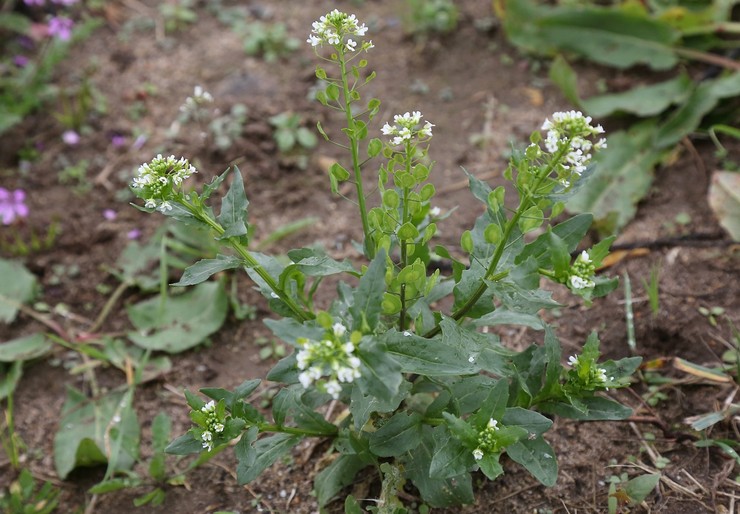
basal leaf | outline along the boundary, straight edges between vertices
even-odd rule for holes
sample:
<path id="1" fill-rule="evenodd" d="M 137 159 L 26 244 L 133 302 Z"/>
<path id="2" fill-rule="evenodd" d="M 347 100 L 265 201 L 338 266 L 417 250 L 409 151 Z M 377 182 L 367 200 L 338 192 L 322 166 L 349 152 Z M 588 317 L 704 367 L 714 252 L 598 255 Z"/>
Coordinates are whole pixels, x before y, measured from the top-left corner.
<path id="1" fill-rule="evenodd" d="M 301 437 L 282 433 L 278 433 L 252 442 L 249 436 L 243 444 L 241 439 L 238 444 L 236 453 L 238 461 L 237 468 L 237 480 L 239 485 L 247 484 L 256 478 L 279 458 L 300 442 Z M 242 439 L 248 434 L 256 433 L 256 427 L 251 427 Z M 252 450 L 244 448 L 247 444 Z"/>
<path id="2" fill-rule="evenodd" d="M 578 403 L 582 404 L 577 408 L 572 405 L 560 402 L 541 403 L 537 406 L 541 411 L 576 420 L 591 421 L 614 420 L 621 420 L 629 417 L 632 413 L 632 409 L 612 400 L 603 397 L 593 396 L 595 397 L 580 398 Z"/>
<path id="3" fill-rule="evenodd" d="M 423 417 L 417 413 L 408 413 L 403 411 L 397 413 L 392 417 L 375 432 L 370 435 L 370 449 L 376 455 L 382 457 L 393 457 L 414 449 L 419 444 L 422 430 L 422 423 Z"/>
<path id="4" fill-rule="evenodd" d="M 356 455 L 339 455 L 332 463 L 316 475 L 314 483 L 316 498 L 320 508 L 322 508 L 327 504 L 345 487 L 353 482 L 356 474 L 368 465 L 363 459 Z"/>
<path id="5" fill-rule="evenodd" d="M 656 84 L 634 88 L 621 93 L 615 93 L 589 97 L 588 99 L 581 100 L 581 105 L 588 114 L 596 118 L 602 118 L 617 112 L 629 113 L 641 117 L 648 117 L 655 116 L 666 110 L 672 105 L 684 102 L 691 94 L 694 84 L 687 74 L 683 73 L 675 78 Z"/>
<path id="6" fill-rule="evenodd" d="M 48 352 L 53 344 L 41 333 L 20 337 L 0 344 L 0 362 L 9 362 L 30 360 L 41 356 Z"/>
<path id="7" fill-rule="evenodd" d="M 159 295 L 127 308 L 130 320 L 137 330 L 128 333 L 129 340 L 146 349 L 165 351 L 172 353 L 182 352 L 203 342 L 205 338 L 217 331 L 224 322 L 228 308 L 228 298 L 221 283 L 214 282 L 205 282 L 196 286 L 191 290 L 181 295 L 169 297 L 164 303 Z"/>
<path id="8" fill-rule="evenodd" d="M 4 259 L 0 259 L 0 291 L 0 322 L 11 323 L 15 318 L 17 314 L 19 305 L 31 301 L 35 295 L 37 282 L 36 277 L 32 274 L 21 264 L 17 262 Z"/>

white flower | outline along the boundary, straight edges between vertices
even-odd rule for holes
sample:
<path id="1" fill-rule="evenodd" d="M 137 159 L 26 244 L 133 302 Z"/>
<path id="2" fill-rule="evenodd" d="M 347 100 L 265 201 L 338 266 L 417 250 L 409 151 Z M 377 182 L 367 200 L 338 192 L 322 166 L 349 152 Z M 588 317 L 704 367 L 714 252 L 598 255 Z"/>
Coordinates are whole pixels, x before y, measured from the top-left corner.
<path id="1" fill-rule="evenodd" d="M 578 357 L 576 356 L 570 356 L 568 360 L 568 364 L 572 366 L 572 367 L 576 367 L 578 364 Z"/>
<path id="2" fill-rule="evenodd" d="M 583 278 L 577 275 L 571 275 L 569 279 L 570 284 L 573 289 L 584 289 L 592 287 L 596 284 L 593 281 Z"/>
<path id="3" fill-rule="evenodd" d="M 431 208 L 429 213 L 430 213 L 431 216 L 436 217 L 440 215 L 441 213 L 441 209 L 442 208 L 434 206 L 436 207 Z"/>
<path id="4" fill-rule="evenodd" d="M 332 330 L 335 336 L 340 337 L 346 333 L 347 329 L 342 323 L 337 322 L 332 326 Z"/>
<path id="5" fill-rule="evenodd" d="M 587 250 L 583 250 L 579 257 L 582 263 L 587 263 L 587 264 L 592 262 L 589 254 Z"/>
<path id="6" fill-rule="evenodd" d="M 487 423 L 488 428 L 495 430 L 499 430 L 498 423 L 498 421 L 492 418 L 490 418 L 488 424 Z"/>
<path id="7" fill-rule="evenodd" d="M 325 387 L 326 393 L 330 394 L 335 400 L 339 398 L 339 394 L 341 391 L 341 386 L 336 380 L 333 380 L 326 382 Z"/>
<path id="8" fill-rule="evenodd" d="M 482 459 L 484 455 L 482 450 L 479 447 L 472 452 L 475 459 L 476 460 L 480 460 Z"/>
<path id="9" fill-rule="evenodd" d="M 218 433 L 222 433 L 225 427 L 222 423 L 215 423 L 213 426 L 215 432 Z"/>
<path id="10" fill-rule="evenodd" d="M 403 334 L 403 336 L 408 337 L 412 336 L 412 333 L 408 331 L 404 331 Z"/>
<path id="11" fill-rule="evenodd" d="M 357 42 L 351 39 L 348 39 L 346 46 L 347 51 L 352 52 L 356 50 Z"/>

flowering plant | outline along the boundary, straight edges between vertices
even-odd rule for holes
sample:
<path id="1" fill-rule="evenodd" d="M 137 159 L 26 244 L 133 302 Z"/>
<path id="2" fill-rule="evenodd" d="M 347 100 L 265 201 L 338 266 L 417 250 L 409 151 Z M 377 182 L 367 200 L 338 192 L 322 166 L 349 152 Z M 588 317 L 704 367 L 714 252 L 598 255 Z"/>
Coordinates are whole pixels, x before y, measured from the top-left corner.
<path id="1" fill-rule="evenodd" d="M 338 457 L 315 478 L 317 501 L 324 506 L 365 467 L 376 466 L 384 473 L 384 501 L 397 502 L 395 487 L 409 479 L 427 504 L 441 506 L 474 502 L 472 474 L 478 470 L 492 480 L 504 472 L 503 455 L 526 468 L 545 485 L 555 484 L 558 460 L 543 435 L 552 425 L 550 414 L 585 420 L 623 419 L 632 412 L 603 393 L 626 385 L 640 358 L 600 362 L 597 335 L 590 335 L 581 352 L 564 365 L 556 332 L 540 318 L 539 311 L 560 305 L 540 285 L 541 276 L 562 284 L 588 301 L 614 290 L 616 280 L 595 274 L 612 240 L 606 240 L 572 257 L 593 219 L 584 214 L 553 224 L 570 195 L 589 177 L 591 153 L 606 145 L 601 128 L 579 112 L 557 113 L 542 126 L 547 138 L 535 130 L 528 148 L 512 157 L 504 176 L 511 181 L 516 198 L 469 175 L 471 193 L 485 207 L 472 228 L 461 235 L 460 245 L 468 258 L 457 259 L 447 247 L 431 244 L 444 215 L 431 205 L 435 194 L 429 150 L 434 125 L 416 110 L 397 115 L 380 129 L 379 138 L 370 137 L 370 124 L 379 112 L 379 100 L 372 98 L 359 108 L 361 88 L 374 78 L 361 55 L 374 48 L 356 17 L 334 10 L 315 22 L 307 41 L 333 72 L 318 66 L 315 75 L 327 85 L 316 96 L 322 104 L 344 113 L 348 166 L 336 162 L 328 173 L 333 193 L 341 182 L 353 183 L 363 234 L 361 249 L 368 263 L 359 268 L 347 261 L 337 261 L 317 248 L 288 251 L 289 262 L 249 250 L 247 200 L 240 171 L 228 170 L 199 192 L 182 190 L 182 181 L 196 170 L 184 159 L 158 157 L 141 167 L 132 189 L 145 203 L 143 210 L 156 211 L 187 223 L 207 226 L 230 253 L 198 262 L 186 270 L 177 285 L 194 285 L 225 269 L 243 268 L 259 287 L 274 312 L 284 318 L 264 321 L 274 334 L 296 350 L 268 372 L 267 379 L 282 384 L 268 415 L 244 401 L 261 383 L 250 379 L 231 391 L 219 388 L 201 389 L 211 402 L 187 392 L 194 428 L 171 443 L 167 451 L 176 454 L 221 451 L 235 438 L 238 483 L 248 483 L 306 437 L 330 437 Z M 515 352 L 487 327 L 517 323 L 543 332 L 543 342 Z M 339 274 L 351 276 L 354 286 L 340 281 L 335 299 L 325 311 L 314 308 L 314 298 L 324 277 Z M 232 179 L 217 216 L 207 202 L 229 175 Z M 433 256 L 450 261 L 451 276 L 428 270 Z M 363 188 L 368 179 L 379 187 L 378 204 L 370 208 Z M 383 159 L 376 174 L 369 176 L 369 162 Z M 448 297 L 449 313 L 436 307 Z M 524 236 L 539 229 L 538 237 Z M 347 409 L 333 409 L 337 401 Z M 319 133 L 331 139 L 319 124 Z"/>

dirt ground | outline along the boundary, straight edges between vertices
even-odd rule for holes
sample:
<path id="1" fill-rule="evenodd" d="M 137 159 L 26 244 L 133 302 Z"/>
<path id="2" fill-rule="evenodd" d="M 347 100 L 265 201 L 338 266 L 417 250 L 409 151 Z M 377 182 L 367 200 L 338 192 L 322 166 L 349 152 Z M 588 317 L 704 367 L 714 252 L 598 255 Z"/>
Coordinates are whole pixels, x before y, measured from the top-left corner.
<path id="1" fill-rule="evenodd" d="M 358 257 L 349 242 L 360 234 L 355 208 L 330 193 L 325 163 L 342 154 L 331 145 L 320 141 L 304 170 L 278 155 L 267 118 L 288 110 L 299 113 L 310 128 L 318 121 L 335 134 L 341 121 L 309 97 L 316 61 L 306 39 L 312 21 L 335 7 L 356 13 L 369 27 L 376 48 L 367 56 L 378 77 L 363 94 L 382 99 L 381 121 L 396 113 L 419 109 L 435 126 L 431 152 L 440 209 L 457 209 L 441 228 L 441 242 L 456 248 L 460 231 L 471 226 L 480 211 L 471 204 L 462 167 L 494 184 L 499 184 L 511 143 L 521 144 L 551 112 L 572 108 L 547 78 L 546 63 L 524 56 L 508 45 L 487 0 L 462 1 L 459 29 L 450 35 L 419 41 L 404 35 L 401 2 L 370 0 L 355 3 L 308 0 L 304 2 L 247 2 L 253 17 L 286 24 L 288 33 L 301 41 L 299 50 L 272 64 L 244 52 L 239 38 L 198 2 L 198 22 L 162 38 L 158 28 L 143 22 L 158 17 L 156 1 L 105 1 L 104 24 L 78 46 L 58 70 L 57 84 L 72 87 L 87 76 L 107 102 L 107 113 L 95 116 L 77 146 L 64 145 L 61 128 L 48 110 L 36 113 L 3 137 L 0 173 L 2 187 L 27 190 L 30 215 L 23 230 L 44 229 L 55 219 L 61 232 L 53 247 L 22 259 L 44 286 L 40 299 L 52 306 L 63 301 L 76 316 L 56 319 L 71 332 L 84 332 L 109 297 L 98 286 L 117 287 L 118 281 L 107 271 L 128 243 L 127 232 L 138 228 L 146 241 L 164 220 L 132 209 L 125 192 L 136 167 L 158 153 L 184 155 L 196 163 L 203 182 L 235 163 L 242 169 L 258 241 L 289 222 L 312 215 L 321 220 L 270 247 L 274 252 L 320 243 L 337 258 Z M 635 512 L 677 513 L 732 512 L 740 490 L 735 462 L 717 450 L 693 445 L 701 436 L 686 424 L 687 418 L 719 409 L 735 398 L 736 385 L 700 379 L 672 367 L 673 356 L 708 366 L 717 365 L 733 335 L 725 318 L 714 328 L 698 308 L 723 307 L 734 326 L 740 326 L 738 283 L 740 251 L 721 231 L 705 199 L 711 172 L 718 166 L 712 145 L 698 138 L 679 147 L 670 162 L 658 169 L 650 196 L 641 203 L 636 219 L 621 233 L 614 246 L 632 251 L 603 272 L 631 278 L 635 315 L 636 354 L 657 366 L 656 373 L 671 380 L 659 387 L 665 398 L 652 407 L 643 400 L 651 384 L 643 380 L 614 396 L 635 409 L 632 420 L 586 423 L 558 419 L 546 437 L 557 453 L 561 472 L 554 488 L 544 488 L 515 463 L 506 460 L 504 477 L 492 483 L 477 477 L 476 504 L 449 511 L 458 513 L 607 512 L 608 477 L 625 473 L 631 476 L 660 468 L 664 480 Z M 68 383 L 87 391 L 83 375 L 68 372 L 75 353 L 59 347 L 52 356 L 26 366 L 15 396 L 17 432 L 28 447 L 25 463 L 39 479 L 49 480 L 62 488 L 59 512 L 119 513 L 133 510 L 132 500 L 143 491 L 129 490 L 94 497 L 86 491 L 103 477 L 104 468 L 81 469 L 62 482 L 53 473 L 53 439 Z M 207 346 L 173 356 L 171 372 L 137 389 L 136 402 L 146 456 L 152 418 L 161 410 L 172 416 L 174 433 L 181 434 L 190 427 L 182 390 L 209 387 L 232 388 L 247 379 L 263 376 L 272 362 L 260 359 L 256 339 L 270 335 L 259 318 L 269 314 L 264 303 L 244 280 L 239 299 L 257 307 L 256 321 L 238 321 L 232 316 Z M 303 445 L 247 487 L 238 487 L 235 478 L 235 460 L 231 451 L 188 474 L 185 486 L 169 486 L 163 506 L 139 508 L 138 512 L 210 513 L 215 511 L 308 513 L 318 511 L 310 482 L 322 465 L 323 446 Z M 566 353 L 575 351 L 591 330 L 598 330 L 606 358 L 629 356 L 623 287 L 589 308 L 556 290 L 565 304 L 552 318 Z M 248 106 L 248 120 L 242 135 L 227 151 L 205 148 L 196 129 L 185 128 L 173 139 L 166 132 L 195 85 L 204 86 L 224 113 L 238 102 Z M 74 162 L 88 158 L 91 189 L 82 193 L 58 182 L 62 159 Z M 100 331 L 112 335 L 130 328 L 123 307 L 143 297 L 133 288 L 126 291 Z M 12 325 L 0 327 L 0 341 L 46 329 L 26 315 Z M 652 315 L 643 283 L 656 265 L 660 270 L 660 302 L 658 316 Z M 43 151 L 26 174 L 17 173 L 17 152 L 30 143 Z M 736 420 L 713 426 L 711 438 L 738 439 Z M 503 333 L 505 344 L 522 345 L 542 336 L 513 330 Z M 101 385 L 114 388 L 125 380 L 119 370 L 97 370 Z M 370 475 L 362 475 L 349 493 L 370 495 L 378 487 Z M 584 68 L 581 72 L 623 82 L 640 77 Z M 16 476 L 5 457 L 0 454 L 0 489 Z M 126 135 L 128 143 L 118 150 L 109 144 L 112 134 Z M 130 145 L 139 132 L 149 135 L 141 149 Z M 117 211 L 115 221 L 103 218 L 105 208 Z M 339 501 L 329 511 L 341 512 Z"/>

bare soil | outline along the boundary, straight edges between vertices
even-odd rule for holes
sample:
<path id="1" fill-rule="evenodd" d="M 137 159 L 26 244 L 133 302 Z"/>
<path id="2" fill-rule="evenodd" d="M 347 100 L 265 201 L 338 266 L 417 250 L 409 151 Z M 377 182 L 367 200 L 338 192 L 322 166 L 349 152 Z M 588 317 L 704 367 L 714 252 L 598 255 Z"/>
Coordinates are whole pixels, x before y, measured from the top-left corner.
<path id="1" fill-rule="evenodd" d="M 56 219 L 61 229 L 54 246 L 21 259 L 44 285 L 40 299 L 52 306 L 63 302 L 75 316 L 53 318 L 71 335 L 83 335 L 111 293 L 100 293 L 100 284 L 116 288 L 118 282 L 107 270 L 128 244 L 127 232 L 139 228 L 145 241 L 164 220 L 129 207 L 125 191 L 136 167 L 157 153 L 183 155 L 196 162 L 202 182 L 236 163 L 243 172 L 258 240 L 289 222 L 311 215 L 321 220 L 271 247 L 274 252 L 320 243 L 338 258 L 358 256 L 349 242 L 360 235 L 354 206 L 330 194 L 325 163 L 342 153 L 323 141 L 311 154 L 305 170 L 278 154 L 267 118 L 286 110 L 301 114 L 310 128 L 318 121 L 336 135 L 341 122 L 309 97 L 316 60 L 309 45 L 272 64 L 244 52 L 239 38 L 198 3 L 198 22 L 166 36 L 144 21 L 159 18 L 157 1 L 106 1 L 102 26 L 76 47 L 55 76 L 59 87 L 75 87 L 86 76 L 107 101 L 107 113 L 93 117 L 78 146 L 64 145 L 53 108 L 33 115 L 3 138 L 0 172 L 3 187 L 26 189 L 31 213 L 21 231 L 43 230 Z M 718 164 L 706 140 L 687 140 L 657 172 L 651 193 L 615 244 L 626 251 L 604 273 L 631 277 L 635 315 L 636 354 L 673 382 L 661 386 L 666 398 L 651 407 L 644 400 L 650 384 L 643 380 L 614 396 L 634 408 L 634 418 L 620 422 L 584 423 L 558 419 L 546 437 L 558 454 L 560 473 L 556 486 L 546 489 L 513 462 L 504 462 L 505 476 L 496 482 L 476 480 L 477 504 L 448 511 L 462 513 L 607 512 L 609 477 L 626 473 L 631 477 L 657 468 L 665 477 L 636 512 L 676 513 L 733 512 L 738 490 L 736 463 L 717 450 L 695 447 L 700 436 L 685 423 L 688 418 L 722 408 L 735 397 L 735 384 L 711 382 L 673 368 L 674 356 L 707 366 L 717 365 L 732 336 L 728 320 L 740 327 L 738 283 L 740 257 L 715 220 L 705 198 L 710 175 Z M 286 24 L 289 33 L 303 42 L 314 19 L 336 7 L 354 12 L 369 26 L 376 48 L 367 56 L 378 77 L 363 94 L 383 100 L 382 121 L 407 110 L 420 110 L 436 127 L 431 153 L 439 208 L 455 211 L 442 228 L 441 242 L 455 248 L 461 230 L 470 227 L 480 211 L 470 200 L 462 167 L 497 186 L 511 143 L 520 144 L 554 111 L 571 107 L 547 79 L 546 63 L 520 54 L 497 28 L 488 0 L 458 2 L 462 15 L 456 32 L 419 41 L 405 35 L 399 2 L 372 0 L 355 3 L 308 0 L 301 2 L 247 2 L 253 17 Z M 68 368 L 80 358 L 59 346 L 51 357 L 27 365 L 15 395 L 17 432 L 28 447 L 24 461 L 38 479 L 49 480 L 62 488 L 59 512 L 128 513 L 140 491 L 129 490 L 93 497 L 86 490 L 103 478 L 103 468 L 80 469 L 61 482 L 53 470 L 53 441 L 68 384 L 89 392 L 84 374 L 71 374 Z M 240 300 L 256 305 L 256 321 L 230 319 L 209 345 L 172 357 L 173 371 L 138 388 L 135 401 L 143 429 L 143 455 L 149 455 L 150 422 L 159 411 L 170 414 L 176 435 L 190 428 L 182 390 L 214 386 L 232 388 L 246 379 L 263 376 L 272 362 L 260 360 L 255 339 L 269 334 L 259 318 L 270 315 L 264 303 L 244 280 Z M 320 443 L 299 445 L 288 462 L 279 462 L 251 485 L 236 486 L 234 456 L 229 452 L 188 474 L 185 486 L 169 486 L 163 506 L 139 508 L 139 512 L 205 513 L 218 511 L 307 513 L 319 510 L 312 494 L 312 478 L 326 463 Z M 552 318 L 566 353 L 577 351 L 590 331 L 598 330 L 607 358 L 629 356 L 623 287 L 588 308 L 557 290 L 564 305 Z M 166 131 L 196 84 L 211 92 L 222 112 L 239 102 L 248 106 L 248 121 L 241 137 L 228 150 L 219 152 L 205 146 L 197 130 L 186 128 L 173 140 Z M 61 158 L 74 162 L 88 158 L 92 190 L 82 193 L 58 181 Z M 124 307 L 144 298 L 134 289 L 127 290 L 99 332 L 110 334 L 130 329 Z M 48 329 L 24 314 L 13 325 L 0 327 L 0 341 Z M 658 315 L 652 315 L 643 282 L 655 265 L 660 269 L 660 302 Z M 43 150 L 26 174 L 17 173 L 17 152 L 30 144 Z M 364 473 L 347 493 L 362 498 L 377 492 L 376 475 Z M 638 82 L 640 76 L 583 67 L 584 76 Z M 513 330 L 502 333 L 507 344 L 517 347 L 539 339 L 539 334 Z M 736 419 L 714 425 L 709 437 L 738 439 Z M 120 386 L 126 378 L 116 369 L 97 369 L 102 388 Z M 715 328 L 698 308 L 724 307 L 726 315 Z M 0 455 L 0 489 L 16 477 L 6 458 Z M 128 145 L 118 150 L 109 145 L 112 133 L 128 136 Z M 135 150 L 130 144 L 140 131 L 149 135 L 143 147 Z M 104 220 L 103 209 L 117 210 L 116 220 Z M 685 213 L 689 222 L 679 225 L 675 216 Z M 328 510 L 341 512 L 342 497 Z M 494 22 L 484 29 L 479 22 L 486 17 Z M 408 500 L 417 492 L 408 486 Z"/>

